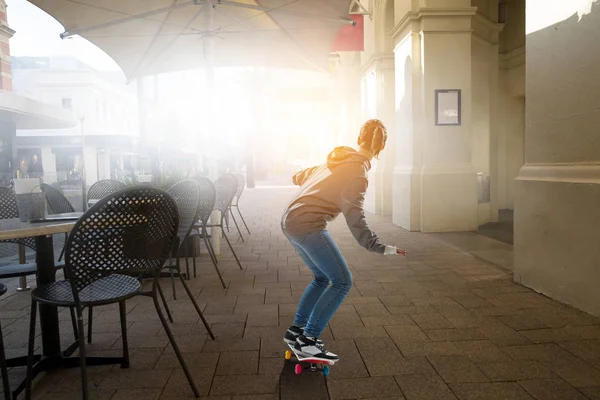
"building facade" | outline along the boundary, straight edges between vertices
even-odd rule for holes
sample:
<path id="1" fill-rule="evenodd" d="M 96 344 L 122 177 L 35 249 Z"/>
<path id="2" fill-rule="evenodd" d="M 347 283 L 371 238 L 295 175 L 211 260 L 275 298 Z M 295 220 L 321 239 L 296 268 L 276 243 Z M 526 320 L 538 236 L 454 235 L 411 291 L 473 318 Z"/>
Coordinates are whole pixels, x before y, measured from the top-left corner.
<path id="1" fill-rule="evenodd" d="M 17 153 L 20 162 L 28 163 L 34 155 L 41 159 L 44 171 L 44 180 L 50 182 L 81 179 L 81 171 L 84 166 L 86 181 L 90 184 L 98 180 L 111 178 L 122 179 L 124 175 L 136 173 L 137 157 L 136 148 L 139 135 L 137 120 L 137 98 L 135 89 L 126 85 L 124 80 L 109 74 L 96 71 L 75 59 L 69 58 L 18 57 L 13 59 L 13 81 L 14 91 L 20 95 L 62 108 L 72 113 L 78 125 L 68 129 L 33 129 L 17 131 Z"/>
<path id="2" fill-rule="evenodd" d="M 374 117 L 382 119 L 388 127 L 390 141 L 381 161 L 375 165 L 366 205 L 371 211 L 391 216 L 394 223 L 409 230 L 426 232 L 471 231 L 491 221 L 496 221 L 501 210 L 514 210 L 514 279 L 555 299 L 600 316 L 600 293 L 594 288 L 600 277 L 598 266 L 600 255 L 595 232 L 600 223 L 600 142 L 597 131 L 600 91 L 596 78 L 598 67 L 597 39 L 600 35 L 600 4 L 593 0 L 550 2 L 541 0 L 365 0 L 365 52 L 339 54 L 337 76 L 345 88 L 341 109 L 347 125 L 348 139 L 354 137 L 363 119 Z"/>

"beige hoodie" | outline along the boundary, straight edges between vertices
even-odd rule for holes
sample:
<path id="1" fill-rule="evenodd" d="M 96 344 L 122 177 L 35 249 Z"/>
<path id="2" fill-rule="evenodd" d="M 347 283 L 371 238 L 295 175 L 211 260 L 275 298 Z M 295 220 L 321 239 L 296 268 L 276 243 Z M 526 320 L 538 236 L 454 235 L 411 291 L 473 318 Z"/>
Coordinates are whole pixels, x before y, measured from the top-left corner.
<path id="1" fill-rule="evenodd" d="M 328 155 L 326 164 L 310 168 L 297 173 L 293 178 L 294 184 L 301 186 L 299 191 L 288 206 L 282 218 L 282 228 L 288 236 L 299 236 L 325 229 L 328 222 L 336 218 L 340 213 L 344 214 L 346 221 L 351 232 L 359 244 L 370 251 L 383 254 L 386 248 L 368 226 L 363 209 L 364 198 L 368 184 L 368 172 L 371 167 L 371 162 L 366 157 L 349 147 L 337 147 Z"/>

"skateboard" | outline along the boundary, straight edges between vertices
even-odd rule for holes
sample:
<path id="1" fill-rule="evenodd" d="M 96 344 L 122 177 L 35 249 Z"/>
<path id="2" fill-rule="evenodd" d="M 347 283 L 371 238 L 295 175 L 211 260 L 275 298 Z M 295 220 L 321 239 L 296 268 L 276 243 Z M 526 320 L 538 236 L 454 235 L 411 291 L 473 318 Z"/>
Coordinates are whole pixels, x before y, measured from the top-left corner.
<path id="1" fill-rule="evenodd" d="M 299 354 L 292 344 L 288 344 L 289 350 L 285 350 L 285 359 L 290 360 L 293 354 L 299 363 L 295 365 L 295 374 L 300 375 L 303 370 L 307 369 L 313 372 L 316 371 L 322 371 L 323 375 L 326 376 L 330 373 L 330 366 L 333 366 L 337 361 L 328 361 L 309 357 L 305 357 Z M 308 366 L 304 366 L 303 364 L 309 364 Z"/>

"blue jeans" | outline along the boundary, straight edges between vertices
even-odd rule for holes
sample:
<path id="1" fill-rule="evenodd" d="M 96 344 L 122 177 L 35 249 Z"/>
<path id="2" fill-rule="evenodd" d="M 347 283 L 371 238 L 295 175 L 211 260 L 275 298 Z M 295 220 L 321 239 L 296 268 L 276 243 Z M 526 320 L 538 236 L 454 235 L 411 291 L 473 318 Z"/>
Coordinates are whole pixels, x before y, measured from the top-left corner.
<path id="1" fill-rule="evenodd" d="M 314 274 L 314 278 L 306 288 L 300 300 L 294 320 L 294 326 L 303 327 L 305 336 L 319 337 L 332 317 L 340 306 L 350 290 L 352 285 L 352 275 L 344 258 L 328 231 L 323 230 L 301 236 L 289 236 L 288 238 L 302 259 Z"/>

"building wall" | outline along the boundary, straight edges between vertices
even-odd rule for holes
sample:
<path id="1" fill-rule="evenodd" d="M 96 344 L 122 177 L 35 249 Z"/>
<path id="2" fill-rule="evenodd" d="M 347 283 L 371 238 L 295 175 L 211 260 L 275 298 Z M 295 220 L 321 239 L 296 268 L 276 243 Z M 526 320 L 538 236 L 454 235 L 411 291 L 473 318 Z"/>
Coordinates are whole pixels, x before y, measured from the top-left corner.
<path id="1" fill-rule="evenodd" d="M 600 316 L 600 292 L 597 287 L 600 280 L 598 233 L 600 222 L 600 144 L 598 129 L 600 122 L 600 53 L 597 48 L 600 38 L 600 3 L 590 0 L 575 2 L 558 2 L 549 7 L 548 2 L 540 0 L 527 0 L 527 47 L 525 165 L 520 171 L 516 186 L 515 213 L 515 280 L 555 299 Z"/>
<path id="2" fill-rule="evenodd" d="M 90 184 L 100 179 L 110 178 L 103 171 L 110 173 L 110 166 L 103 165 L 100 169 L 97 153 L 101 148 L 105 151 L 111 152 L 110 144 L 114 138 L 121 136 L 134 138 L 139 136 L 137 121 L 137 99 L 135 93 L 129 87 L 106 80 L 98 73 L 88 68 L 79 66 L 69 60 L 40 58 L 41 68 L 18 67 L 22 65 L 35 65 L 35 59 L 17 59 L 13 73 L 14 90 L 17 94 L 60 107 L 71 109 L 80 123 L 71 129 L 45 129 L 17 130 L 17 138 L 39 137 L 47 139 L 43 142 L 48 144 L 48 138 L 55 138 L 55 145 L 47 145 L 41 148 L 46 182 L 50 182 L 61 179 L 56 166 L 56 156 L 51 150 L 58 147 L 81 148 L 81 136 L 94 137 L 92 145 L 92 139 L 87 139 L 84 154 L 86 181 Z M 133 152 L 134 148 L 121 148 L 117 146 L 111 150 L 117 152 Z M 101 161 L 106 162 L 106 157 L 100 157 Z M 102 146 L 103 137 L 107 145 Z"/>
<path id="3" fill-rule="evenodd" d="M 518 172 L 524 163 L 525 106 L 525 64 L 526 60 L 525 41 L 525 0 L 512 0 L 507 3 L 506 23 L 500 35 L 499 96 L 498 109 L 499 113 L 498 126 L 499 131 L 498 140 L 498 178 L 497 195 L 499 209 L 514 209 L 514 187 Z"/>
<path id="4" fill-rule="evenodd" d="M 15 32 L 9 28 L 7 18 L 7 8 L 5 0 L 0 0 L 0 90 L 12 91 L 12 78 L 9 40 L 13 36 Z"/>

